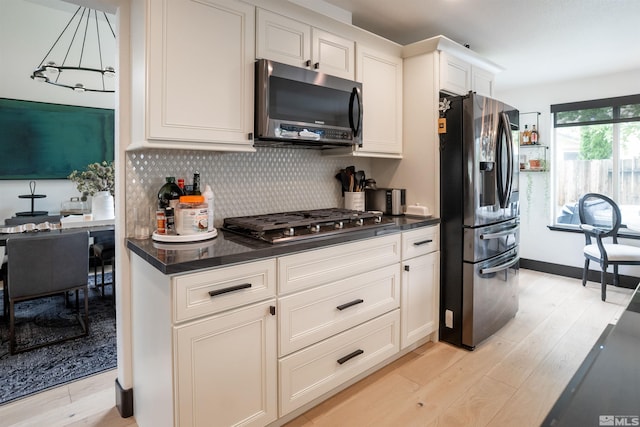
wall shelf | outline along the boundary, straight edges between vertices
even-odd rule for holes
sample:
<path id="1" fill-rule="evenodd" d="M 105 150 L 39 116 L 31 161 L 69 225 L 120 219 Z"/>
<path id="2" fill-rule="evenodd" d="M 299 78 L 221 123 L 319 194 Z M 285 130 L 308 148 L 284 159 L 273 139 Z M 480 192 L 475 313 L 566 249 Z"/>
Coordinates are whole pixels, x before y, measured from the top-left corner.
<path id="1" fill-rule="evenodd" d="M 540 134 L 539 117 L 541 113 L 533 111 L 535 112 L 524 112 L 520 113 L 520 131 L 523 133 L 525 124 L 530 131 L 534 125 L 538 133 L 538 144 L 520 144 L 520 151 L 519 155 L 520 169 L 521 172 L 547 172 L 549 169 L 549 159 L 548 152 L 549 146 L 546 144 L 540 144 Z M 526 168 L 522 168 L 523 164 L 529 166 L 531 161 L 536 162 L 537 160 L 542 167 Z"/>

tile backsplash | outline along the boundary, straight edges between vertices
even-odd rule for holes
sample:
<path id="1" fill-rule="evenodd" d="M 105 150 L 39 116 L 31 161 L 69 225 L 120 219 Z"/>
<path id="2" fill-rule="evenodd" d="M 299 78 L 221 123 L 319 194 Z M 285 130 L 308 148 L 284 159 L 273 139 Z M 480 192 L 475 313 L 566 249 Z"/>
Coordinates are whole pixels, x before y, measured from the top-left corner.
<path id="1" fill-rule="evenodd" d="M 185 184 L 191 184 L 195 170 L 200 173 L 202 191 L 207 184 L 211 185 L 214 195 L 214 226 L 220 228 L 225 217 L 343 206 L 340 183 L 334 177 L 339 170 L 351 165 L 366 172 L 370 171 L 370 160 L 365 158 L 333 157 L 324 155 L 318 150 L 279 148 L 258 148 L 256 153 L 226 153 L 190 150 L 151 150 L 126 152 L 126 172 L 127 236 L 134 236 L 134 209 L 149 212 L 149 223 L 152 224 L 151 214 L 157 205 L 157 193 L 168 175 L 185 179 Z"/>

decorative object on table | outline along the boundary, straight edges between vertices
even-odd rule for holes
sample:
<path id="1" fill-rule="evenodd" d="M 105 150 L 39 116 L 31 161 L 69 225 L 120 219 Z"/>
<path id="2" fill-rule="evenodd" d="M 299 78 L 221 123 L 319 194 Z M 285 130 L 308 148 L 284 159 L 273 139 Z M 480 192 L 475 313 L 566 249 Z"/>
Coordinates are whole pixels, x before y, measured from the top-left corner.
<path id="1" fill-rule="evenodd" d="M 98 11 L 83 7 L 78 7 L 73 15 L 42 60 L 39 65 L 32 73 L 30 77 L 35 81 L 71 89 L 77 92 L 98 92 L 115 93 L 115 68 L 107 64 L 108 54 L 103 59 L 103 53 L 116 52 L 115 33 L 106 13 L 101 12 L 103 19 L 98 19 Z M 78 34 L 84 36 L 76 38 Z M 80 82 L 74 79 L 82 79 Z M 67 45 L 63 44 L 68 41 Z"/>
<path id="2" fill-rule="evenodd" d="M 83 200 L 86 200 L 87 195 L 93 196 L 92 205 L 93 220 L 111 219 L 115 217 L 114 202 L 113 198 L 115 185 L 115 174 L 113 162 L 102 161 L 89 164 L 84 172 L 75 170 L 67 177 L 77 184 L 77 188 L 83 195 Z"/>
<path id="3" fill-rule="evenodd" d="M 27 232 L 41 231 L 54 230 L 62 228 L 61 223 L 51 223 L 47 221 L 38 224 L 32 223 L 27 223 L 9 226 L 0 227 L 0 233 L 13 234 Z"/>
<path id="4" fill-rule="evenodd" d="M 39 194 L 35 194 L 36 182 L 31 180 L 29 185 L 31 193 L 24 195 L 19 195 L 18 198 L 26 198 L 31 199 L 31 211 L 18 212 L 14 215 L 19 216 L 31 216 L 29 217 L 38 216 L 44 216 L 48 215 L 48 211 L 34 211 L 34 199 L 41 198 L 45 198 L 47 195 Z"/>
<path id="5" fill-rule="evenodd" d="M 68 200 L 61 203 L 60 216 L 77 215 L 82 215 L 90 213 L 89 207 L 86 201 L 82 201 L 79 197 L 72 197 Z"/>

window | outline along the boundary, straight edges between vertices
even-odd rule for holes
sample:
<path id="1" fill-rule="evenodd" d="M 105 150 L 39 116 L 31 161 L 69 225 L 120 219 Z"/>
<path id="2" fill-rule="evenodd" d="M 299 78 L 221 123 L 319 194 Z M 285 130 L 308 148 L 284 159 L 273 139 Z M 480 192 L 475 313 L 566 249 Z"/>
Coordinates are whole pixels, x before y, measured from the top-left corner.
<path id="1" fill-rule="evenodd" d="M 629 96 L 565 104 L 552 105 L 555 148 L 554 154 L 555 216 L 557 225 L 579 224 L 577 203 L 581 195 L 590 192 L 605 194 L 617 202 L 621 210 L 623 223 L 640 223 L 640 95 Z"/>

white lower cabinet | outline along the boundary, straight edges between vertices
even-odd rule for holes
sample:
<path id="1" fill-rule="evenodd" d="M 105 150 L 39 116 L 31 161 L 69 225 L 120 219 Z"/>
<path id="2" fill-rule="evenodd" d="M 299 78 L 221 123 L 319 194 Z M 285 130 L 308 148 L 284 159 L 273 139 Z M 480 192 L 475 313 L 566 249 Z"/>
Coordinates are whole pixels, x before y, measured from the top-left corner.
<path id="1" fill-rule="evenodd" d="M 439 273 L 440 269 L 439 260 L 439 235 L 438 226 L 431 226 L 403 233 L 402 240 L 403 255 L 402 270 L 402 290 L 401 305 L 402 309 L 401 332 L 401 348 L 403 349 L 433 334 L 435 341 L 438 332 L 439 324 Z"/>
<path id="2" fill-rule="evenodd" d="M 401 347 L 409 350 L 438 329 L 438 230 L 436 226 L 330 246 L 280 257 L 183 274 L 165 275 L 137 255 L 131 257 L 134 414 L 139 427 L 262 426 L 283 421 L 278 418 L 296 416 L 292 412 L 315 403 L 371 370 L 399 357 Z"/>
<path id="3" fill-rule="evenodd" d="M 397 353 L 399 349 L 399 310 L 395 310 L 382 316 L 281 359 L 279 363 L 280 381 L 280 417 L 320 396 Z"/>
<path id="4" fill-rule="evenodd" d="M 179 426 L 262 426 L 277 419 L 277 364 L 276 341 L 276 317 L 270 313 L 270 307 L 275 307 L 275 300 L 270 300 L 174 328 L 175 356 L 176 419 Z"/>

